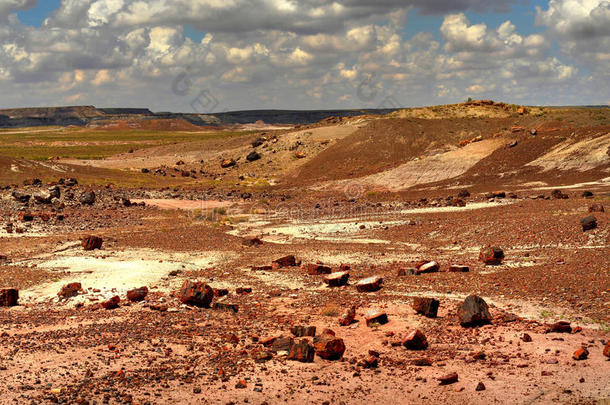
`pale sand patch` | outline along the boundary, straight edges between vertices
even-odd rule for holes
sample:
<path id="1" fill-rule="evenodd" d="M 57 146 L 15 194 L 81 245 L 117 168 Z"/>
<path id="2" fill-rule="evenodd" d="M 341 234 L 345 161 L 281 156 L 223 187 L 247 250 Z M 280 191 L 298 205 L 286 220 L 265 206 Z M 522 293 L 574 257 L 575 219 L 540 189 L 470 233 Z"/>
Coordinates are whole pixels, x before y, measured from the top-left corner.
<path id="1" fill-rule="evenodd" d="M 135 199 L 131 202 L 139 204 L 143 202 L 148 206 L 153 206 L 161 209 L 200 210 L 207 210 L 216 208 L 220 208 L 232 206 L 234 203 L 229 201 L 197 200 L 166 199 Z"/>
<path id="2" fill-rule="evenodd" d="M 123 296 L 130 289 L 145 286 L 156 286 L 163 290 L 172 290 L 181 279 L 163 281 L 173 270 L 197 270 L 209 267 L 221 261 L 226 260 L 227 252 L 212 251 L 208 252 L 178 253 L 168 253 L 147 249 L 138 249 L 115 252 L 98 251 L 86 252 L 75 249 L 69 249 L 64 251 L 57 251 L 53 254 L 14 263 L 14 265 L 23 265 L 36 264 L 39 268 L 47 270 L 65 270 L 69 275 L 49 283 L 42 284 L 20 292 L 20 295 L 24 302 L 33 301 L 37 302 L 52 299 L 57 299 L 57 294 L 63 285 L 72 282 L 80 282 L 84 290 L 91 289 L 101 290 L 94 295 L 102 299 L 115 295 Z M 72 304 L 85 301 L 86 297 L 82 295 L 70 300 Z"/>

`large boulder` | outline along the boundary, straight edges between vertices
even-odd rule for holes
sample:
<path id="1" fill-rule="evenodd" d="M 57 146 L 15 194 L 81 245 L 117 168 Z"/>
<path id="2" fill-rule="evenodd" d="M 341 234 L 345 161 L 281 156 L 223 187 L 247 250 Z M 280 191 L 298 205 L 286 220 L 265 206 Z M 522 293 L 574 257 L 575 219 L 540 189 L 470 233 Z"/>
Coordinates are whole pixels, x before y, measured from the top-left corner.
<path id="1" fill-rule="evenodd" d="M 487 303 L 480 297 L 475 295 L 469 295 L 459 307 L 458 314 L 462 326 L 477 326 L 490 323 L 492 319 Z"/>
<path id="2" fill-rule="evenodd" d="M 346 285 L 348 282 L 350 274 L 346 271 L 342 271 L 344 272 L 337 272 L 329 274 L 330 275 L 325 276 L 324 281 L 329 287 L 340 287 Z"/>
<path id="3" fill-rule="evenodd" d="M 18 305 L 19 293 L 17 289 L 0 289 L 0 307 L 12 307 Z"/>
<path id="4" fill-rule="evenodd" d="M 209 286 L 203 282 L 197 281 L 185 280 L 179 292 L 179 298 L 182 303 L 193 306 L 209 308 L 214 296 L 214 290 Z"/>

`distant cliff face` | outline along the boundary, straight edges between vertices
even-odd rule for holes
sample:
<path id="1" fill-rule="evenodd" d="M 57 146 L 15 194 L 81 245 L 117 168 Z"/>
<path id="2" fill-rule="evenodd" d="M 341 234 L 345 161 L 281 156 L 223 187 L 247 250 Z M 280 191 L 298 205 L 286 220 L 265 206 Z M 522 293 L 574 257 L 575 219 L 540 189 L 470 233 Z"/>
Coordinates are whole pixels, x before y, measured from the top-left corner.
<path id="1" fill-rule="evenodd" d="M 308 124 L 315 123 L 330 117 L 344 117 L 371 114 L 385 114 L 395 110 L 329 110 L 307 111 L 272 110 L 259 110 L 228 112 L 212 114 L 155 113 L 148 109 L 132 108 L 97 108 L 93 106 L 73 106 L 69 107 L 52 107 L 9 109 L 0 110 L 0 127 L 24 127 L 54 125 L 61 126 L 75 125 L 80 126 L 86 126 L 101 120 L 125 119 L 134 120 L 143 120 L 184 119 L 197 126 L 247 124 L 262 121 L 267 124 Z"/>

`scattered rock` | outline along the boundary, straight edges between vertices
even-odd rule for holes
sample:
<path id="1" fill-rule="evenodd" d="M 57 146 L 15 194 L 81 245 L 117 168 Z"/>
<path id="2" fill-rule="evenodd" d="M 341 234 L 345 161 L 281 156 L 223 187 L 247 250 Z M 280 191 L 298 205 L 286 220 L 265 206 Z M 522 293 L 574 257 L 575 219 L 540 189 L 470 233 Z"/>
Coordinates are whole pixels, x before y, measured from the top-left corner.
<path id="1" fill-rule="evenodd" d="M 14 190 L 11 195 L 17 201 L 21 203 L 26 203 L 30 201 L 31 195 L 20 192 L 18 190 Z"/>
<path id="2" fill-rule="evenodd" d="M 86 236 L 86 237 L 82 239 L 81 244 L 85 251 L 91 251 L 97 249 L 101 249 L 103 243 L 103 239 L 99 237 L 93 236 Z"/>
<path id="3" fill-rule="evenodd" d="M 425 262 L 417 265 L 416 267 L 417 271 L 416 275 L 422 274 L 438 272 L 440 268 L 440 266 L 438 262 L 434 261 L 428 261 L 430 262 Z"/>
<path id="4" fill-rule="evenodd" d="M 0 307 L 12 307 L 18 305 L 19 293 L 18 289 L 0 289 Z"/>
<path id="5" fill-rule="evenodd" d="M 252 293 L 252 288 L 250 287 L 240 287 L 236 288 L 236 294 L 239 295 L 243 295 Z"/>
<path id="6" fill-rule="evenodd" d="M 449 272 L 469 272 L 470 270 L 469 266 L 461 265 L 451 265 L 449 268 Z"/>
<path id="7" fill-rule="evenodd" d="M 252 151 L 247 155 L 246 160 L 250 161 L 248 162 L 253 162 L 257 160 L 261 159 L 261 154 L 255 151 Z"/>
<path id="8" fill-rule="evenodd" d="M 441 385 L 447 385 L 452 384 L 458 382 L 458 374 L 454 372 L 449 374 L 448 374 L 438 378 L 438 381 L 439 379 Z"/>
<path id="9" fill-rule="evenodd" d="M 315 353 L 315 349 L 307 340 L 303 339 L 293 344 L 289 348 L 288 353 L 287 360 L 297 361 L 305 363 L 309 363 L 313 362 Z"/>
<path id="10" fill-rule="evenodd" d="M 326 360 L 339 360 L 343 355 L 346 349 L 343 339 L 336 337 L 334 332 L 327 329 L 321 335 L 314 337 L 314 343 L 315 353 L 320 357 Z"/>
<path id="11" fill-rule="evenodd" d="M 379 361 L 379 357 L 375 355 L 370 354 L 362 360 L 357 364 L 361 367 L 366 369 L 370 369 L 377 368 L 378 366 Z"/>
<path id="12" fill-rule="evenodd" d="M 388 323 L 388 317 L 386 313 L 378 310 L 371 310 L 365 315 L 366 325 L 370 327 L 374 325 L 383 325 L 387 323 Z"/>
<path id="13" fill-rule="evenodd" d="M 590 213 L 597 212 L 601 213 L 605 212 L 605 209 L 603 205 L 598 203 L 591 205 L 588 210 Z"/>
<path id="14" fill-rule="evenodd" d="M 295 256 L 293 255 L 288 255 L 275 260 L 272 263 L 280 268 L 285 267 L 293 267 L 297 265 Z"/>
<path id="15" fill-rule="evenodd" d="M 356 308 L 357 307 L 353 306 L 351 307 L 345 311 L 339 319 L 339 325 L 344 326 L 348 326 L 354 323 L 355 318 L 356 314 Z"/>
<path id="16" fill-rule="evenodd" d="M 557 189 L 556 189 L 551 192 L 551 197 L 555 199 L 568 199 L 569 197 L 568 195 L 563 193 L 561 190 Z"/>
<path id="17" fill-rule="evenodd" d="M 484 384 L 485 383 L 479 382 L 476 387 L 475 390 L 476 391 L 484 391 L 486 388 Z"/>
<path id="18" fill-rule="evenodd" d="M 588 231 L 597 228 L 597 221 L 595 217 L 593 216 L 589 216 L 587 217 L 582 219 L 581 222 L 582 227 L 583 231 Z"/>
<path id="19" fill-rule="evenodd" d="M 183 284 L 179 292 L 180 301 L 185 304 L 200 307 L 208 308 L 213 300 L 214 294 L 213 289 L 203 282 L 186 280 Z"/>
<path id="20" fill-rule="evenodd" d="M 217 302 L 213 303 L 212 308 L 216 310 L 228 312 L 238 313 L 239 309 L 239 305 L 235 304 L 225 303 L 220 303 Z"/>
<path id="21" fill-rule="evenodd" d="M 464 189 L 463 189 L 459 191 L 458 196 L 460 198 L 467 198 L 471 196 L 470 192 L 468 190 Z"/>
<path id="22" fill-rule="evenodd" d="M 582 191 L 584 192 L 580 195 L 584 198 L 590 198 L 594 196 L 593 192 L 589 191 Z"/>
<path id="23" fill-rule="evenodd" d="M 307 273 L 311 275 L 316 275 L 329 274 L 333 273 L 330 267 L 319 264 L 308 264 L 307 267 Z"/>
<path id="24" fill-rule="evenodd" d="M 242 241 L 242 245 L 251 247 L 258 246 L 262 245 L 263 244 L 262 240 L 258 237 L 254 236 L 246 236 Z"/>
<path id="25" fill-rule="evenodd" d="M 120 298 L 119 296 L 113 296 L 113 297 L 101 303 L 101 306 L 105 309 L 109 310 L 119 308 Z"/>
<path id="26" fill-rule="evenodd" d="M 221 163 L 221 168 L 227 168 L 232 167 L 236 165 L 236 161 L 233 159 L 224 159 Z"/>
<path id="27" fill-rule="evenodd" d="M 313 337 L 316 335 L 316 327 L 314 326 L 295 326 L 291 328 L 291 333 L 297 337 L 304 337 L 308 336 Z"/>
<path id="28" fill-rule="evenodd" d="M 367 278 L 361 280 L 356 283 L 356 287 L 357 291 L 362 292 L 374 292 L 380 290 L 382 286 L 383 282 L 383 278 L 376 276 L 371 277 Z"/>
<path id="29" fill-rule="evenodd" d="M 555 323 L 547 326 L 547 328 L 546 332 L 549 333 L 572 333 L 572 328 L 569 321 L 559 321 Z"/>
<path id="30" fill-rule="evenodd" d="M 524 342 L 532 342 L 532 339 L 530 335 L 526 333 L 524 333 L 521 339 Z"/>
<path id="31" fill-rule="evenodd" d="M 425 335 L 419 330 L 412 330 L 403 340 L 402 345 L 409 350 L 423 350 L 427 349 L 428 345 L 427 339 Z"/>
<path id="32" fill-rule="evenodd" d="M 487 303 L 480 297 L 475 295 L 469 295 L 460 306 L 458 310 L 458 315 L 462 326 L 477 326 L 491 323 L 492 317 L 489 311 Z"/>
<path id="33" fill-rule="evenodd" d="M 578 361 L 582 360 L 586 360 L 588 357 L 589 353 L 587 349 L 583 347 L 580 348 L 574 352 L 573 357 L 573 359 Z"/>
<path id="34" fill-rule="evenodd" d="M 498 247 L 488 246 L 482 248 L 479 255 L 479 260 L 488 265 L 500 265 L 505 257 L 502 249 Z"/>
<path id="35" fill-rule="evenodd" d="M 149 291 L 147 287 L 143 285 L 143 287 L 138 288 L 127 291 L 127 299 L 132 302 L 139 302 L 144 300 L 147 296 Z"/>
<path id="36" fill-rule="evenodd" d="M 63 286 L 58 293 L 58 296 L 61 298 L 66 299 L 77 296 L 82 289 L 82 287 L 81 283 L 75 282 Z"/>
<path id="37" fill-rule="evenodd" d="M 96 193 L 90 190 L 82 193 L 79 199 L 79 202 L 83 205 L 92 205 L 95 203 L 96 199 Z"/>
<path id="38" fill-rule="evenodd" d="M 324 281 L 329 287 L 339 287 L 343 286 L 347 284 L 349 279 L 349 272 L 345 271 L 341 272 L 335 272 L 325 276 Z"/>
<path id="39" fill-rule="evenodd" d="M 439 306 L 440 302 L 433 298 L 415 297 L 412 306 L 414 310 L 418 313 L 430 318 L 436 318 L 437 316 Z"/>

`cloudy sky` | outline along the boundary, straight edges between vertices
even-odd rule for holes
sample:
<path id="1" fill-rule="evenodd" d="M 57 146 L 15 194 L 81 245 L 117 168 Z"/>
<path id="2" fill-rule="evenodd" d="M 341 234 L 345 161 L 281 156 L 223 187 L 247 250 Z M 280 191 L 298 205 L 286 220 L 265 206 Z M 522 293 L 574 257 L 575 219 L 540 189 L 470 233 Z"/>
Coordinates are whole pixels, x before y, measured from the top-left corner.
<path id="1" fill-rule="evenodd" d="M 148 107 L 155 111 L 212 112 L 229 110 L 269 108 L 292 109 L 366 108 L 430 105 L 464 101 L 467 97 L 492 99 L 514 103 L 553 105 L 610 103 L 610 0 L 166 0 L 0 0 L 0 108 L 33 106 L 94 105 L 101 107 Z"/>

